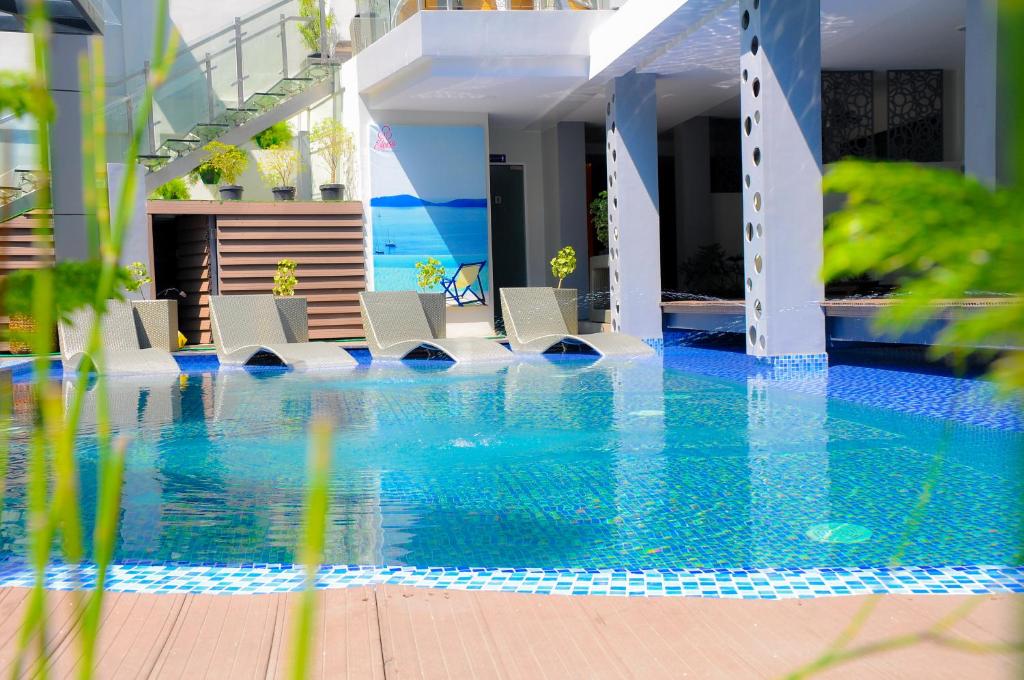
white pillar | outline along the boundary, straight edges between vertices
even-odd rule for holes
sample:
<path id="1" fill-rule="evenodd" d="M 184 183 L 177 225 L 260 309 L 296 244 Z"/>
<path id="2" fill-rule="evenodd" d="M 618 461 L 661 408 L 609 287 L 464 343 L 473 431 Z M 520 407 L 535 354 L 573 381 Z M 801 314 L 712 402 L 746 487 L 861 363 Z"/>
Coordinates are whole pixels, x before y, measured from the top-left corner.
<path id="1" fill-rule="evenodd" d="M 610 283 L 613 330 L 634 335 L 657 347 L 662 341 L 660 246 L 656 96 L 654 75 L 631 72 L 615 79 L 609 84 L 606 111 Z"/>
<path id="2" fill-rule="evenodd" d="M 78 64 L 79 56 L 88 50 L 88 36 L 57 34 L 52 37 L 50 61 L 50 93 L 55 107 L 56 117 L 51 128 L 50 147 L 51 199 L 53 210 L 55 256 L 58 261 L 87 259 L 90 255 L 90 239 L 88 234 L 83 195 L 83 175 L 81 98 Z"/>
<path id="3" fill-rule="evenodd" d="M 999 148 L 998 141 L 999 119 L 998 58 L 998 13 L 997 0 L 967 0 L 964 88 L 965 95 L 964 124 L 964 168 L 966 173 L 973 175 L 983 182 L 991 186 L 995 184 L 999 175 Z"/>
<path id="4" fill-rule="evenodd" d="M 820 275 L 823 258 L 823 211 L 821 187 L 820 14 L 819 0 L 741 0 L 739 10 L 741 25 L 741 105 L 746 312 L 747 353 L 773 361 L 824 364 L 825 322 L 820 302 L 825 297 Z"/>

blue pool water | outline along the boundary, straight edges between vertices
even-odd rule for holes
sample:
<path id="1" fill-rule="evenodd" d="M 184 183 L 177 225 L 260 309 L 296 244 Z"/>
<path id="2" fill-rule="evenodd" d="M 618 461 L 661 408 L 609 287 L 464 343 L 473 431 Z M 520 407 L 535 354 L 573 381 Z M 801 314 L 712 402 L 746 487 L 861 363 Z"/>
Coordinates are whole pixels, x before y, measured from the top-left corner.
<path id="1" fill-rule="evenodd" d="M 131 438 L 124 485 L 118 562 L 251 564 L 292 562 L 301 518 L 307 423 L 321 414 L 336 426 L 326 557 L 330 564 L 601 569 L 770 569 L 884 566 L 899 557 L 904 565 L 1019 565 L 1024 418 L 1016 405 L 997 402 L 988 383 L 895 369 L 834 365 L 827 374 L 798 377 L 773 375 L 743 354 L 670 346 L 661 358 L 621 363 L 566 356 L 526 360 L 498 369 L 468 369 L 443 363 L 370 364 L 342 374 L 297 374 L 275 369 L 215 371 L 200 358 L 185 363 L 191 372 L 182 380 L 122 379 L 109 381 L 116 429 Z M 29 409 L 22 386 L 6 506 L 0 522 L 0 560 L 24 557 L 24 446 Z M 95 506 L 95 433 L 87 412 L 79 459 L 87 516 Z M 910 512 L 928 483 L 933 487 L 918 526 L 908 529 Z"/>

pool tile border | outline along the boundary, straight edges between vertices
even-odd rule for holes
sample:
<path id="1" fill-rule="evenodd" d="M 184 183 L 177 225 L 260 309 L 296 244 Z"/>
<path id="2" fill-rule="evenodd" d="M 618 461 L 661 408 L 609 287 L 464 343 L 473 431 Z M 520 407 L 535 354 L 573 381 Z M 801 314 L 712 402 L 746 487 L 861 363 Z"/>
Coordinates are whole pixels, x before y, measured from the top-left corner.
<path id="1" fill-rule="evenodd" d="M 662 597 L 678 596 L 732 599 L 786 599 L 852 595 L 883 594 L 923 595 L 938 594 L 962 595 L 1024 592 L 1024 567 L 984 566 L 786 569 L 670 569 L 648 570 L 583 569 L 503 569 L 340 566 L 323 566 L 317 576 L 317 588 L 328 589 L 383 585 L 393 585 L 452 590 L 574 595 Z M 113 565 L 108 573 L 107 588 L 111 592 L 223 594 L 261 594 L 294 592 L 303 589 L 303 568 L 294 565 L 266 564 L 236 566 L 216 565 L 175 565 L 135 563 Z M 95 577 L 95 567 L 76 569 L 66 565 L 53 565 L 47 572 L 46 587 L 51 590 L 70 590 L 80 583 L 91 584 Z M 0 587 L 32 587 L 33 573 L 23 562 L 0 564 Z"/>

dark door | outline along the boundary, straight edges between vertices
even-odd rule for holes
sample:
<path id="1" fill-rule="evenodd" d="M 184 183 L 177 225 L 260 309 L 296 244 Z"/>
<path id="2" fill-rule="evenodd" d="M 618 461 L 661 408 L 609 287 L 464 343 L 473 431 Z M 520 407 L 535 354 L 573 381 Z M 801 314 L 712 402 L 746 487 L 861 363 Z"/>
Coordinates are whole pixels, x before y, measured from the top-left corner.
<path id="1" fill-rule="evenodd" d="M 490 192 L 493 266 L 492 275 L 494 290 L 492 298 L 495 302 L 495 319 L 496 327 L 503 330 L 499 292 L 502 287 L 526 286 L 525 200 L 524 171 L 522 165 L 491 165 L 490 170 Z"/>

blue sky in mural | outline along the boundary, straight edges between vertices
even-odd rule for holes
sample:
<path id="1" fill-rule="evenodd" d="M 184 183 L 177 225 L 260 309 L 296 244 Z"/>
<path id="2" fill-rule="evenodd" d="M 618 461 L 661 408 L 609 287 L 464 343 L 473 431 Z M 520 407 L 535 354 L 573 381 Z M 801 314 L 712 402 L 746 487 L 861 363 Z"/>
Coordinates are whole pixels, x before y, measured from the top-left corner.
<path id="1" fill-rule="evenodd" d="M 374 250 L 374 282 L 377 290 L 416 289 L 415 263 L 432 256 L 438 258 L 451 276 L 460 263 L 488 260 L 485 144 L 482 128 L 467 126 L 382 126 L 370 128 L 371 196 L 370 200 Z"/>

